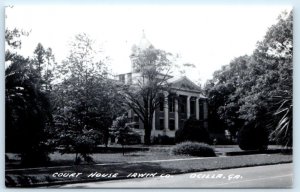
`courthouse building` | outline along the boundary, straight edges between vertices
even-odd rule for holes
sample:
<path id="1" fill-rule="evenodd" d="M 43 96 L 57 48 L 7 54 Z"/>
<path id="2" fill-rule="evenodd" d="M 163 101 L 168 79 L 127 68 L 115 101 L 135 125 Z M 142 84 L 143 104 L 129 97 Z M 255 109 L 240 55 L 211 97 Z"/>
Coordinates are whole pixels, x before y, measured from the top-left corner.
<path id="1" fill-rule="evenodd" d="M 173 138 L 175 137 L 175 132 L 184 126 L 184 123 L 188 118 L 193 117 L 201 121 L 203 127 L 208 128 L 207 118 L 208 118 L 207 98 L 202 95 L 200 87 L 193 83 L 189 78 L 185 76 L 179 77 L 167 76 L 167 82 L 170 88 L 168 92 L 163 92 L 161 95 L 161 101 L 159 107 L 155 111 L 153 117 L 151 136 L 154 137 L 163 136 L 167 136 Z M 134 85 L 138 80 L 140 76 L 140 72 L 136 71 L 132 61 L 132 69 L 130 73 L 120 74 L 116 76 L 116 79 L 121 82 L 126 84 L 130 84 Z M 128 117 L 132 120 L 132 124 L 138 131 L 141 135 L 142 141 L 144 134 L 144 128 L 142 122 L 136 114 L 134 114 L 133 110 L 129 110 Z M 152 45 L 146 38 L 144 34 L 137 47 L 135 48 L 141 50 L 149 48 Z"/>

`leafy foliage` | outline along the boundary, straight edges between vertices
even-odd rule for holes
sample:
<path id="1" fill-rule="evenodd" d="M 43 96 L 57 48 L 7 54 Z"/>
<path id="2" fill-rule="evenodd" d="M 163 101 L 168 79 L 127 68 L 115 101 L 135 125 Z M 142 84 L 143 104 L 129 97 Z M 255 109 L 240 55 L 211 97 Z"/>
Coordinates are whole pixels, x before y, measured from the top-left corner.
<path id="1" fill-rule="evenodd" d="M 243 81 L 247 78 L 249 67 L 247 65 L 251 58 L 246 55 L 234 59 L 228 66 L 223 66 L 221 70 L 214 72 L 214 79 L 209 81 L 206 85 L 206 93 L 208 97 L 209 108 L 210 126 L 213 132 L 221 132 L 226 129 L 230 130 L 231 135 L 236 135 L 237 130 L 243 125 L 243 121 L 239 117 L 239 112 L 238 114 L 239 106 L 237 104 L 242 97 L 245 91 L 246 86 Z"/>
<path id="2" fill-rule="evenodd" d="M 81 162 L 81 158 L 87 162 L 93 162 L 93 160 L 90 155 L 91 154 L 93 153 L 96 146 L 97 140 L 99 140 L 99 135 L 96 131 L 92 130 L 85 130 L 81 132 L 79 131 L 74 131 L 69 128 L 64 131 L 62 131 L 59 137 L 58 142 L 63 148 L 59 149 L 62 154 L 67 153 L 76 153 L 75 162 L 75 164 L 79 164 Z"/>
<path id="3" fill-rule="evenodd" d="M 270 27 L 262 41 L 258 42 L 257 46 L 252 55 L 235 58 L 229 65 L 225 66 L 214 74 L 214 78 L 207 83 L 205 89 L 209 99 L 210 109 L 210 117 L 219 117 L 217 120 L 213 119 L 212 125 L 223 129 L 229 129 L 232 135 L 236 135 L 237 131 L 242 127 L 250 125 L 254 128 L 268 129 L 268 132 L 272 132 L 271 139 L 277 140 L 280 144 L 285 145 L 288 141 L 291 145 L 292 128 L 292 124 L 290 120 L 292 119 L 292 105 L 285 105 L 285 113 L 281 113 L 282 107 L 278 107 L 288 98 L 292 99 L 292 77 L 293 25 L 293 19 L 292 12 L 289 13 L 282 13 L 276 24 Z M 279 98 L 283 99 L 280 102 Z M 288 134 L 281 134 L 284 132 Z"/>
<path id="4" fill-rule="evenodd" d="M 242 127 L 239 131 L 238 136 L 238 143 L 239 147 L 243 150 L 262 150 L 267 149 L 268 141 L 268 136 L 269 134 L 265 127 L 254 127 L 258 125 L 254 123 L 252 123 Z"/>
<path id="5" fill-rule="evenodd" d="M 31 65 L 33 69 L 37 71 L 37 74 L 40 80 L 41 88 L 45 91 L 50 92 L 52 88 L 52 82 L 54 79 L 53 71 L 54 67 L 57 63 L 56 64 L 55 58 L 52 52 L 52 49 L 50 48 L 45 49 L 41 43 L 38 43 L 38 44 L 35 50 L 34 49 L 34 54 L 33 59 Z"/>
<path id="6" fill-rule="evenodd" d="M 112 126 L 110 130 L 111 135 L 113 135 L 118 141 L 122 146 L 127 145 L 136 144 L 140 144 L 141 142 L 141 137 L 139 133 L 137 132 L 132 128 L 131 128 L 129 120 L 126 115 L 122 115 L 122 116 L 117 117 L 113 122 Z"/>
<path id="7" fill-rule="evenodd" d="M 210 143 L 210 138 L 208 130 L 205 128 L 203 126 L 200 120 L 197 120 L 193 118 L 189 118 L 189 119 L 185 121 L 184 126 L 183 128 L 176 131 L 175 136 L 175 142 L 178 143 L 186 141 L 192 141 L 199 142 Z"/>
<path id="8" fill-rule="evenodd" d="M 5 94 L 6 108 L 5 112 L 6 124 L 6 152 L 10 151 L 17 152 L 21 154 L 22 163 L 28 165 L 38 165 L 48 160 L 48 153 L 52 148 L 52 143 L 49 139 L 48 124 L 51 120 L 49 97 L 41 88 L 40 79 L 37 74 L 37 71 L 31 68 L 31 61 L 29 58 L 25 58 L 12 51 L 7 48 L 5 61 L 7 65 L 5 72 Z M 15 35 L 18 39 L 20 35 L 19 31 L 15 29 L 14 31 L 6 30 L 7 42 L 11 49 L 20 48 L 22 42 L 16 43 L 20 40 L 15 40 Z"/>
<path id="9" fill-rule="evenodd" d="M 59 139 L 62 139 L 63 149 L 62 153 L 75 150 L 76 153 L 80 153 L 82 157 L 86 158 L 96 145 L 103 143 L 107 145 L 109 133 L 108 129 L 111 125 L 113 120 L 122 109 L 117 104 L 116 100 L 117 94 L 114 82 L 107 77 L 107 73 L 106 66 L 103 60 L 98 60 L 95 56 L 96 53 L 93 42 L 87 34 L 78 34 L 70 45 L 70 55 L 62 64 L 57 67 L 57 79 L 63 80 L 53 86 L 52 97 L 52 102 L 55 103 L 54 112 L 55 126 L 57 130 Z M 59 137 L 64 134 L 63 138 Z M 64 142 L 69 140 L 71 142 Z M 70 148 L 68 145 L 72 145 Z"/>
<path id="10" fill-rule="evenodd" d="M 17 49 L 21 48 L 22 44 L 21 37 L 24 36 L 28 36 L 29 34 L 28 32 L 20 30 L 16 28 L 15 28 L 12 30 L 6 29 L 5 32 L 5 42 L 7 43 L 8 47 L 12 48 L 13 49 Z M 9 49 L 5 50 L 8 51 L 8 50 Z"/>
<path id="11" fill-rule="evenodd" d="M 153 144 L 166 145 L 174 145 L 175 143 L 175 139 L 174 137 L 170 137 L 166 135 L 158 135 L 158 136 L 153 138 Z"/>
<path id="12" fill-rule="evenodd" d="M 280 100 L 280 106 L 277 110 L 275 114 L 275 118 L 279 119 L 279 122 L 275 129 L 271 132 L 270 137 L 271 139 L 276 141 L 277 143 L 285 146 L 288 147 L 292 146 L 293 140 L 293 128 L 292 124 L 293 120 L 293 109 L 292 98 L 281 97 Z"/>

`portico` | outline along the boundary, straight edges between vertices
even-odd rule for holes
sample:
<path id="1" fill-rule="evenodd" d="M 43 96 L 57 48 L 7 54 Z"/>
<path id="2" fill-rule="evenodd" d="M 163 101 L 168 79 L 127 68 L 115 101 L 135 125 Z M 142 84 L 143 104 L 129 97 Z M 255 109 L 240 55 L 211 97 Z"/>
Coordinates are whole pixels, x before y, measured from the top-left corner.
<path id="1" fill-rule="evenodd" d="M 184 121 L 191 117 L 192 117 L 203 122 L 203 126 L 207 128 L 207 99 L 201 93 L 198 86 L 194 85 L 186 76 L 181 78 L 170 82 L 171 88 L 169 92 L 163 92 L 160 107 L 156 109 L 153 115 L 152 128 L 152 136 L 156 137 L 156 136 L 160 135 L 161 136 L 165 135 L 171 137 L 175 137 L 175 132 L 184 126 Z"/>
<path id="2" fill-rule="evenodd" d="M 207 98 L 202 95 L 199 87 L 191 82 L 187 77 L 182 77 L 176 80 L 170 80 L 170 90 L 161 93 L 161 102 L 159 107 L 154 111 L 152 119 L 152 129 L 151 133 L 152 137 L 165 136 L 171 137 L 171 138 L 175 137 L 175 133 L 178 129 L 183 128 L 185 121 L 191 117 L 201 121 L 203 126 L 203 127 L 207 128 L 208 111 L 207 106 Z M 133 111 L 129 113 L 133 120 L 135 128 L 143 130 L 144 127 L 143 124 L 135 114 L 132 117 Z"/>

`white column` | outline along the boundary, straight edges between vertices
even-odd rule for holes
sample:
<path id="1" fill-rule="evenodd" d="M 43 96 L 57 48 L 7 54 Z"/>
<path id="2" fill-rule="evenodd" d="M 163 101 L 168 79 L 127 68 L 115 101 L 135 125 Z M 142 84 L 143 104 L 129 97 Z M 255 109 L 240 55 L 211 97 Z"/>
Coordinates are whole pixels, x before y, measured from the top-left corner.
<path id="1" fill-rule="evenodd" d="M 179 96 L 176 96 L 175 101 L 175 130 L 178 130 L 179 128 L 179 122 L 178 107 L 178 100 Z"/>
<path id="2" fill-rule="evenodd" d="M 154 111 L 152 119 L 152 131 L 155 131 L 155 111 Z"/>
<path id="3" fill-rule="evenodd" d="M 187 120 L 190 116 L 190 100 L 191 96 L 187 96 Z"/>
<path id="4" fill-rule="evenodd" d="M 168 92 L 165 91 L 164 94 L 164 129 L 165 131 L 168 130 L 169 117 L 168 116 L 169 112 L 168 103 Z"/>
<path id="5" fill-rule="evenodd" d="M 196 98 L 196 103 L 195 101 L 196 105 L 196 109 L 195 107 L 196 111 L 196 119 L 199 120 L 199 98 Z"/>

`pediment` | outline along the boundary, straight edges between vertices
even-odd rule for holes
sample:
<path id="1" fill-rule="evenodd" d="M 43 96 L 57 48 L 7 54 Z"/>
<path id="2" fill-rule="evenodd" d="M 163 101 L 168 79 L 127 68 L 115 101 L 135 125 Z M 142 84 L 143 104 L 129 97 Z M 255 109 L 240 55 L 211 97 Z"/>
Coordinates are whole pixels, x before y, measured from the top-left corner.
<path id="1" fill-rule="evenodd" d="M 201 88 L 194 83 L 186 77 L 184 77 L 186 76 L 182 77 L 176 80 L 170 82 L 171 86 L 171 87 L 176 89 L 183 90 L 199 92 L 201 91 Z"/>

